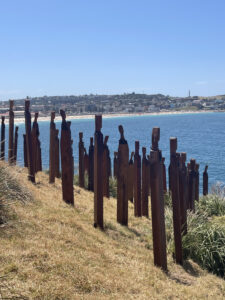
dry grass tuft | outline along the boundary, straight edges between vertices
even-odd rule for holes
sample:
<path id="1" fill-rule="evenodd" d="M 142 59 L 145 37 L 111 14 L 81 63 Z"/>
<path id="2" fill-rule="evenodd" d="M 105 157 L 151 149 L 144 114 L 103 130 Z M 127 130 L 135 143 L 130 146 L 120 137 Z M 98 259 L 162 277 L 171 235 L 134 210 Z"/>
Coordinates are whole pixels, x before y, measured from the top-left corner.
<path id="1" fill-rule="evenodd" d="M 168 254 L 168 275 L 153 265 L 151 219 L 133 217 L 133 205 L 129 203 L 129 228 L 119 225 L 116 221 L 116 200 L 112 198 L 104 200 L 105 230 L 101 231 L 93 227 L 93 194 L 75 186 L 75 207 L 71 207 L 63 202 L 61 198 L 61 183 L 58 179 L 54 185 L 48 184 L 48 176 L 42 172 L 37 175 L 37 184 L 33 184 L 27 181 L 27 175 L 24 169 L 10 168 L 6 170 L 12 178 L 17 178 L 18 186 L 23 187 L 19 193 L 22 200 L 24 190 L 29 192 L 25 198 L 34 201 L 26 201 L 26 205 L 21 201 L 12 201 L 11 208 L 16 216 L 9 226 L 1 227 L 0 234 L 1 266 L 0 271 L 1 283 L 7 286 L 4 290 L 0 284 L 1 297 L 16 299 L 15 296 L 27 299 L 143 299 L 223 299 L 225 295 L 225 281 L 201 269 L 194 263 L 188 260 L 183 267 L 174 264 L 171 258 Z"/>

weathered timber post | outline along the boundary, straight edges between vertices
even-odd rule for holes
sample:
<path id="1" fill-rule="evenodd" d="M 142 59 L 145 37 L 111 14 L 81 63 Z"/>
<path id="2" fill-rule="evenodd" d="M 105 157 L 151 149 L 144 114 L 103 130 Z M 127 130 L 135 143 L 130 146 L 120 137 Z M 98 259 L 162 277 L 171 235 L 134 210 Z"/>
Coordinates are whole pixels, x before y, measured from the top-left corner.
<path id="1" fill-rule="evenodd" d="M 194 212 L 195 210 L 195 190 L 196 182 L 195 184 L 196 179 L 196 175 L 195 166 L 196 162 L 195 159 L 191 159 L 190 162 L 189 168 L 188 181 L 188 198 L 189 196 L 188 203 L 188 208 L 192 211 Z"/>
<path id="2" fill-rule="evenodd" d="M 34 170 L 36 174 L 38 171 L 42 171 L 42 166 L 41 153 L 41 149 L 39 137 L 40 133 L 39 130 L 38 121 L 37 123 L 38 115 L 39 115 L 38 112 L 36 112 L 34 118 L 31 135 L 32 135 L 32 148 L 33 156 Z"/>
<path id="3" fill-rule="evenodd" d="M 5 160 L 5 122 L 4 124 L 5 120 L 5 118 L 3 115 L 1 118 L 2 122 L 1 123 L 1 151 L 0 158 L 1 160 Z"/>
<path id="4" fill-rule="evenodd" d="M 153 239 L 154 265 L 161 267 L 165 272 L 167 269 L 167 265 L 166 242 L 165 225 L 164 206 L 163 179 L 163 173 L 162 156 L 161 152 L 158 148 L 158 142 L 160 138 L 160 128 L 153 128 L 152 133 L 152 145 L 150 153 L 150 170 L 151 202 L 152 229 Z"/>
<path id="5" fill-rule="evenodd" d="M 105 136 L 104 142 L 103 145 L 103 162 L 102 160 L 103 167 L 103 178 L 102 176 L 103 184 L 103 196 L 107 197 L 107 198 L 111 197 L 109 195 L 109 178 L 110 174 L 109 155 L 109 150 L 107 144 L 107 143 L 109 136 Z"/>
<path id="6" fill-rule="evenodd" d="M 118 152 L 114 152 L 113 168 L 113 174 L 115 178 L 117 178 L 118 168 Z"/>
<path id="7" fill-rule="evenodd" d="M 131 155 L 128 166 L 128 201 L 129 199 L 132 203 L 133 201 L 133 191 L 134 175 L 134 163 L 133 159 L 134 155 L 134 152 L 132 152 Z"/>
<path id="8" fill-rule="evenodd" d="M 103 221 L 103 188 L 102 175 L 103 171 L 102 167 L 103 151 L 103 134 L 101 133 L 102 123 L 102 115 L 95 115 L 95 120 L 94 149 L 94 227 L 100 227 L 102 230 L 104 226 Z"/>
<path id="9" fill-rule="evenodd" d="M 163 171 L 163 187 L 164 193 L 167 193 L 167 189 L 166 174 L 166 170 L 165 161 L 165 157 L 162 157 Z"/>
<path id="10" fill-rule="evenodd" d="M 90 138 L 89 155 L 88 153 L 89 158 L 88 175 L 88 190 L 93 191 L 94 191 L 94 152 L 93 137 Z"/>
<path id="11" fill-rule="evenodd" d="M 79 186 L 82 188 L 84 188 L 84 149 L 83 136 L 83 132 L 80 132 L 79 135 L 79 146 L 78 144 L 79 150 Z"/>
<path id="12" fill-rule="evenodd" d="M 17 155 L 18 139 L 18 131 L 19 127 L 17 125 L 15 128 L 15 133 L 13 145 L 13 163 L 16 164 L 17 159 Z"/>
<path id="13" fill-rule="evenodd" d="M 13 162 L 13 147 L 14 131 L 14 115 L 13 108 L 14 102 L 13 100 L 9 100 L 10 107 L 9 110 L 9 132 L 8 149 L 8 160 L 9 164 L 12 164 Z"/>
<path id="14" fill-rule="evenodd" d="M 25 120 L 26 138 L 27 154 L 28 170 L 28 174 L 29 172 L 28 178 L 30 181 L 35 182 L 35 173 L 33 159 L 32 143 L 31 130 L 31 123 L 30 104 L 30 100 L 26 99 L 28 100 L 25 100 Z"/>
<path id="15" fill-rule="evenodd" d="M 56 165 L 56 161 L 55 163 L 56 157 L 55 151 L 56 151 L 55 143 L 56 137 L 55 139 L 56 133 L 56 127 L 54 122 L 55 116 L 55 112 L 51 112 L 50 130 L 50 137 L 49 154 L 49 183 L 54 183 L 55 181 L 55 177 L 56 169 L 55 171 Z"/>
<path id="16" fill-rule="evenodd" d="M 141 217 L 141 158 L 139 154 L 139 143 L 137 140 L 135 143 L 134 166 L 134 215 L 137 217 Z"/>
<path id="17" fill-rule="evenodd" d="M 199 164 L 196 163 L 195 168 L 196 173 L 195 186 L 195 200 L 198 201 L 199 201 Z"/>
<path id="18" fill-rule="evenodd" d="M 56 178 L 60 178 L 60 161 L 59 154 L 60 156 L 59 145 L 59 136 L 58 138 L 59 130 L 57 129 L 55 129 L 55 176 Z"/>
<path id="19" fill-rule="evenodd" d="M 86 148 L 84 148 L 84 173 L 88 174 L 89 166 L 89 157 L 87 153 Z"/>
<path id="20" fill-rule="evenodd" d="M 184 236 L 187 232 L 187 209 L 188 193 L 187 195 L 188 187 L 187 168 L 185 164 L 186 160 L 186 152 L 185 154 L 184 152 L 180 154 L 179 173 L 179 187 L 180 203 L 181 223 L 181 231 Z"/>
<path id="21" fill-rule="evenodd" d="M 143 155 L 142 160 L 142 177 L 141 196 L 141 212 L 142 216 L 146 216 L 147 217 L 149 216 L 148 205 L 148 196 L 149 186 L 149 182 L 148 165 L 149 163 L 146 157 L 146 148 L 144 147 L 142 147 L 142 151 Z"/>
<path id="22" fill-rule="evenodd" d="M 170 161 L 171 191 L 172 196 L 173 216 L 174 237 L 175 247 L 175 255 L 176 263 L 183 264 L 182 247 L 181 224 L 180 202 L 179 181 L 179 166 L 180 154 L 176 153 L 177 147 L 177 138 L 170 138 Z"/>
<path id="23" fill-rule="evenodd" d="M 64 111 L 60 109 L 60 114 L 62 118 L 61 131 L 61 138 L 60 142 L 61 154 L 62 178 L 62 191 L 63 199 L 66 203 L 74 205 L 74 189 L 73 185 L 74 169 L 73 158 L 72 149 L 72 145 L 73 141 L 71 139 L 71 129 L 70 131 L 71 122 L 67 121 L 66 120 L 66 115 Z"/>
<path id="24" fill-rule="evenodd" d="M 206 164 L 205 169 L 203 173 L 203 194 L 204 196 L 208 195 L 208 176 L 207 169 L 208 171 L 208 167 Z"/>
<path id="25" fill-rule="evenodd" d="M 129 154 L 129 150 L 127 142 L 124 136 L 124 131 L 122 126 L 121 124 L 118 128 L 120 133 L 120 137 L 118 150 L 117 167 L 117 222 L 123 225 L 127 226 L 128 224 L 128 168 Z"/>
<path id="26" fill-rule="evenodd" d="M 23 134 L 23 145 L 24 159 L 24 167 L 28 167 L 27 154 L 27 149 L 26 138 L 26 134 Z"/>

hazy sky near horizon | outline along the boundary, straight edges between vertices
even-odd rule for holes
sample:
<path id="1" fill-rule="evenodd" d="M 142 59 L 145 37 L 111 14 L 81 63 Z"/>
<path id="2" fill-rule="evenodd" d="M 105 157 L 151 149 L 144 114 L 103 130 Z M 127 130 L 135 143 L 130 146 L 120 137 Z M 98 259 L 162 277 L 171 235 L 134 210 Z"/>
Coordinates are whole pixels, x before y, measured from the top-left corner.
<path id="1" fill-rule="evenodd" d="M 176 96 L 187 96 L 189 88 L 192 95 L 210 95 L 225 94 L 225 0 L 90 0 L 0 0 L 0 100 L 4 100 L 20 98 L 27 96 L 86 94 L 92 93 L 107 94 L 134 92 L 141 93 L 160 93 Z"/>

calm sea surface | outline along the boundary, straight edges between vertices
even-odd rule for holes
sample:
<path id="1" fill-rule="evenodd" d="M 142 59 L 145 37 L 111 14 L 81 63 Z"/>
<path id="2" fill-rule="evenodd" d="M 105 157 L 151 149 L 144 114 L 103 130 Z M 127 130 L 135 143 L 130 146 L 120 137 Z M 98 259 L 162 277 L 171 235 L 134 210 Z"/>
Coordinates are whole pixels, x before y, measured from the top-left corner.
<path id="1" fill-rule="evenodd" d="M 178 152 L 187 152 L 187 159 L 194 158 L 200 163 L 200 179 L 202 182 L 202 173 L 206 164 L 208 164 L 209 182 L 210 185 L 218 181 L 225 182 L 225 113 L 196 113 L 194 114 L 161 115 L 153 116 L 142 116 L 103 118 L 103 126 L 102 131 L 104 135 L 109 135 L 109 139 L 108 143 L 111 154 L 111 159 L 113 159 L 113 152 L 117 150 L 119 137 L 118 125 L 123 125 L 126 138 L 128 142 L 130 152 L 134 150 L 134 144 L 136 140 L 140 140 L 140 150 L 144 145 L 147 149 L 149 154 L 151 142 L 151 133 L 153 127 L 160 127 L 161 133 L 159 147 L 166 159 L 167 167 L 169 163 L 169 137 L 178 137 Z M 78 163 L 78 135 L 81 130 L 84 135 L 84 141 L 87 152 L 89 145 L 89 139 L 94 133 L 94 119 L 86 119 L 82 120 L 72 120 L 71 128 L 72 132 L 74 157 L 76 167 Z M 48 169 L 49 151 L 49 122 L 39 122 L 41 146 L 42 148 L 42 159 L 44 169 Z M 24 124 L 19 124 L 18 164 L 23 165 L 23 142 Z M 8 126 L 6 126 L 6 147 L 8 147 Z M 56 122 L 56 127 L 60 130 L 61 122 Z"/>

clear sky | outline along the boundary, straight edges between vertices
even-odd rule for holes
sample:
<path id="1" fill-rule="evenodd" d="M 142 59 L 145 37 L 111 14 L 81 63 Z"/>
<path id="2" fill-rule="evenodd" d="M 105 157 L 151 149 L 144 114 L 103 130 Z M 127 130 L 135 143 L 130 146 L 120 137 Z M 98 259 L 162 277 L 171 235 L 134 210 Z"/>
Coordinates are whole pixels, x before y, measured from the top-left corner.
<path id="1" fill-rule="evenodd" d="M 0 0 L 0 100 L 14 99 L 29 96 L 85 94 L 94 93 L 101 94 L 105 93 L 109 94 L 129 92 L 160 93 L 176 96 L 187 96 L 189 88 L 192 95 L 210 95 L 225 94 L 225 0 L 63 0 Z"/>

